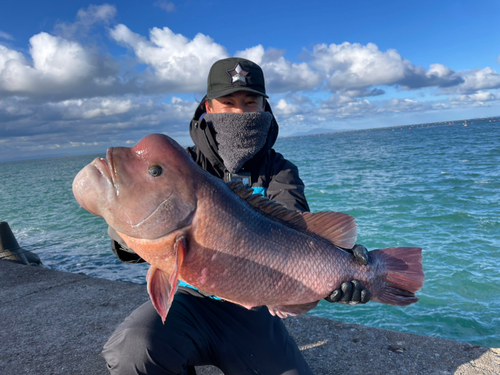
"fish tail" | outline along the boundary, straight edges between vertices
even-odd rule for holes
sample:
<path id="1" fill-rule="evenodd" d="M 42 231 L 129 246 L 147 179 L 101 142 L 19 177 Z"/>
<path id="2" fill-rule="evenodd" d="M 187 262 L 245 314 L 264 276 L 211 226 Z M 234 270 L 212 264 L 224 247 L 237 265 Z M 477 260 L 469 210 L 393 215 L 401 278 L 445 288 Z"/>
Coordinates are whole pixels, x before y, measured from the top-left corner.
<path id="1" fill-rule="evenodd" d="M 382 276 L 382 288 L 372 291 L 372 300 L 382 303 L 399 306 L 405 306 L 417 302 L 418 300 L 414 293 L 422 288 L 424 281 L 424 276 L 422 264 L 422 249 L 417 247 L 392 247 L 390 248 L 375 250 L 370 252 L 370 259 L 375 261 L 378 259 L 385 271 Z"/>

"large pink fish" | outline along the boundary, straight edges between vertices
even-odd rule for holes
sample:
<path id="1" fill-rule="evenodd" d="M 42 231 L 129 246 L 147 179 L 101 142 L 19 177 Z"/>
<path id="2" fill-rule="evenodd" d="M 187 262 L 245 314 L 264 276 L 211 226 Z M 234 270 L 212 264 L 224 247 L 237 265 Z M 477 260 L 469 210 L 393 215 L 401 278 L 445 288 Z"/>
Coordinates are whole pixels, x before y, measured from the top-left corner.
<path id="1" fill-rule="evenodd" d="M 366 266 L 360 265 L 351 254 L 340 248 L 352 248 L 356 239 L 356 226 L 353 218 L 346 214 L 333 212 L 301 213 L 289 210 L 252 192 L 240 184 L 228 185 L 198 167 L 175 141 L 164 135 L 155 134 L 147 136 L 131 148 L 108 148 L 107 161 L 99 157 L 79 172 L 73 183 L 73 192 L 78 202 L 88 211 L 104 218 L 109 225 L 114 228 L 129 246 L 151 265 L 147 277 L 148 291 L 156 310 L 165 321 L 179 279 L 205 292 L 249 308 L 266 305 L 272 313 L 281 316 L 301 314 L 315 307 L 318 302 L 340 286 L 342 282 L 358 279 L 371 293 L 373 301 L 402 306 L 416 302 L 415 292 L 421 289 L 424 279 L 421 261 L 421 249 L 416 247 L 394 247 L 370 252 L 370 263 Z"/>

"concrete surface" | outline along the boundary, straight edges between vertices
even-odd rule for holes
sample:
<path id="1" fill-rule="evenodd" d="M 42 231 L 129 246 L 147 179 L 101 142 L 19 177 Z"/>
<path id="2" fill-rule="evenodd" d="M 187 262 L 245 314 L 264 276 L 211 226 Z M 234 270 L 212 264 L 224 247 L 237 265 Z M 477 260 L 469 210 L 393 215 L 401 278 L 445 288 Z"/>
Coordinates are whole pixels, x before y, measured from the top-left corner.
<path id="1" fill-rule="evenodd" d="M 1 320 L 0 339 L 0 375 L 69 374 L 108 374 L 100 350 L 113 330 L 133 310 L 148 298 L 145 286 L 117 282 L 4 261 L 0 261 L 0 316 Z M 391 331 L 307 316 L 285 319 L 287 326 L 299 345 L 315 374 L 321 375 L 338 374 L 411 374 L 500 374 L 500 349 L 493 349 L 442 339 Z M 196 369 L 200 375 L 217 375 L 221 373 L 217 368 L 209 366 Z"/>

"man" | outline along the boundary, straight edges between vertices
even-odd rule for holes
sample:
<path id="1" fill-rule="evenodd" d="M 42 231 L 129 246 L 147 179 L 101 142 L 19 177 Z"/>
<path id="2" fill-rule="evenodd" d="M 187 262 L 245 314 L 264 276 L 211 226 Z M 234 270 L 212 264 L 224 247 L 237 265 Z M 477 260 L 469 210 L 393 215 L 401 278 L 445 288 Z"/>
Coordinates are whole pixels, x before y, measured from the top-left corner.
<path id="1" fill-rule="evenodd" d="M 227 374 L 312 374 L 308 366 L 294 341 L 289 335 L 280 318 L 271 315 L 265 306 L 248 310 L 241 306 L 216 298 L 183 283 L 178 289 L 164 325 L 150 301 L 136 309 L 115 331 L 102 351 L 111 374 L 195 374 L 194 366 L 213 364 Z M 309 209 L 304 193 L 304 185 L 299 176 L 297 167 L 272 149 L 278 134 L 278 126 L 267 100 L 263 71 L 256 63 L 240 58 L 231 58 L 218 61 L 212 66 L 208 77 L 207 94 L 196 110 L 190 126 L 190 133 L 195 145 L 186 150 L 199 166 L 215 176 L 228 182 L 239 178 L 258 192 L 290 209 L 305 211 Z M 340 290 L 333 291 L 327 299 L 331 302 L 352 303 L 366 303 L 371 296 L 357 280 L 343 284 Z M 109 228 L 113 251 L 122 261 L 135 262 L 142 261 L 121 239 L 115 231 Z M 351 250 L 360 263 L 367 264 L 368 256 L 366 248 L 357 245 Z"/>

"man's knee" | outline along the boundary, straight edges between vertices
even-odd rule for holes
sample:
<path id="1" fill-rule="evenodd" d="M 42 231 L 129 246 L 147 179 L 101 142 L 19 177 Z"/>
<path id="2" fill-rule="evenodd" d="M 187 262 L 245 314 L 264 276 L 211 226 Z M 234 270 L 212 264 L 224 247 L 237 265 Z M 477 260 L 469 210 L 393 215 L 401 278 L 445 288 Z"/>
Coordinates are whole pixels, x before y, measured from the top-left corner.
<path id="1" fill-rule="evenodd" d="M 142 327 L 127 327 L 122 329 L 118 327 L 103 348 L 102 354 L 107 364 L 107 366 L 111 374 L 129 375 L 136 374 L 182 374 L 185 372 L 184 365 L 184 360 L 180 354 L 168 344 L 162 343 L 155 333 Z"/>
<path id="2" fill-rule="evenodd" d="M 146 346 L 144 345 L 146 340 L 139 330 L 132 328 L 124 328 L 118 327 L 103 348 L 102 354 L 111 373 L 130 374 L 137 374 L 136 369 L 141 366 L 145 359 Z"/>

